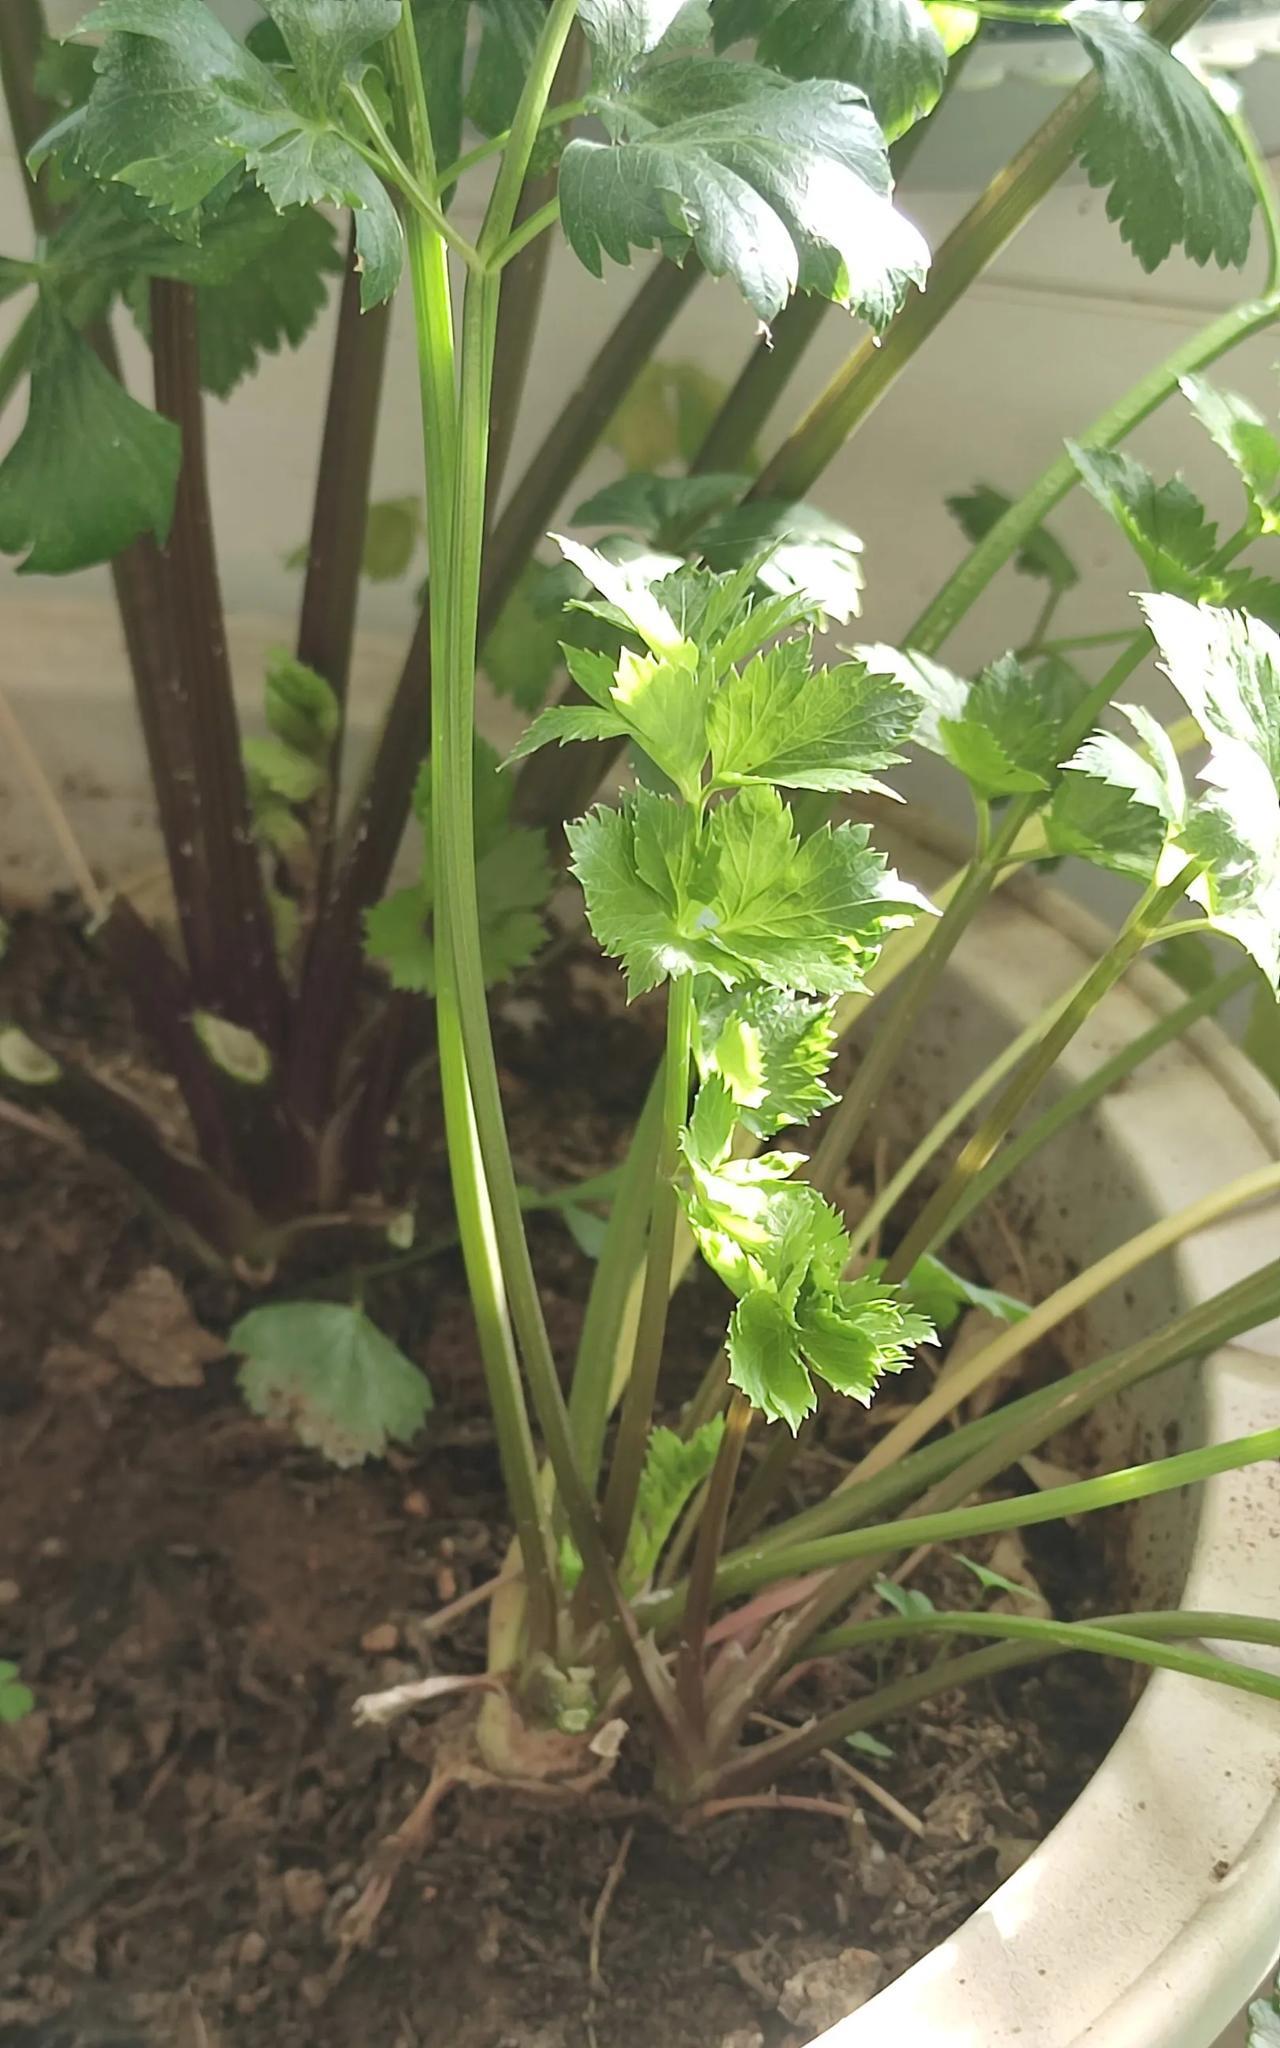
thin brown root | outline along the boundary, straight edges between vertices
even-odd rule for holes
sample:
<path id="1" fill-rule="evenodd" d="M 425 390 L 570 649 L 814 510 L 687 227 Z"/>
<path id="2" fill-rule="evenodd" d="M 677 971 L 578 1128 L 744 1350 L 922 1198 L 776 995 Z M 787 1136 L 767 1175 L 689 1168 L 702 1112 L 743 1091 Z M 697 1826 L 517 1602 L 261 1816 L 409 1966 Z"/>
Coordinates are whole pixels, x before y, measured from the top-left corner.
<path id="1" fill-rule="evenodd" d="M 773 1793 L 747 1794 L 709 1800 L 689 1810 L 684 1819 L 684 1826 L 695 1826 L 738 1811 L 791 1811 L 840 1820 L 847 1826 L 854 1817 L 849 1805 L 834 1800 L 806 1795 Z"/>
<path id="2" fill-rule="evenodd" d="M 601 1942 L 607 1916 L 623 1876 L 634 1836 L 634 1826 L 628 1826 L 622 1836 L 593 1911 L 590 1930 L 589 1961 L 589 1979 L 593 1992 L 605 1987 L 600 1967 Z"/>
<path id="3" fill-rule="evenodd" d="M 615 1767 L 617 1749 L 592 1761 L 589 1770 L 547 1780 L 529 1775 L 498 1776 L 474 1759 L 474 1705 L 468 1702 L 442 1717 L 434 1732 L 435 1763 L 425 1789 L 405 1820 L 379 1844 L 372 1857 L 370 1874 L 361 1894 L 344 1915 L 338 1929 L 338 1952 L 328 1978 L 331 1985 L 339 1981 L 354 1950 L 367 1947 L 402 1868 L 421 1854 L 431 1840 L 440 1806 L 451 1791 L 464 1787 L 480 1790 L 499 1790 L 507 1797 L 543 1807 L 579 1802 L 602 1787 Z M 472 1682 L 504 1690 L 496 1679 L 488 1677 Z M 633 1802 L 626 1802 L 626 1811 L 636 1811 Z"/>
<path id="4" fill-rule="evenodd" d="M 79 1140 L 62 1126 L 53 1124 L 43 1118 L 25 1110 L 20 1106 L 0 1100 L 0 1119 L 47 1143 L 80 1153 L 83 1148 Z"/>
<path id="5" fill-rule="evenodd" d="M 819 1752 L 826 1763 L 869 1799 L 878 1805 L 909 1832 L 918 1837 L 924 1834 L 924 1825 L 921 1819 L 891 1793 L 833 1749 L 827 1748 Z M 795 1725 L 763 1712 L 757 1712 L 750 1717 L 753 1722 L 776 1733 L 793 1733 Z"/>
<path id="6" fill-rule="evenodd" d="M 339 1952 L 331 1973 L 331 1982 L 340 1977 L 353 1950 L 367 1946 L 402 1866 L 420 1854 L 432 1836 L 437 1811 L 449 1792 L 467 1781 L 467 1774 L 448 1765 L 434 1769 L 426 1788 L 404 1822 L 379 1845 L 373 1860 L 373 1869 L 361 1895 L 345 1913 L 339 1931 Z"/>

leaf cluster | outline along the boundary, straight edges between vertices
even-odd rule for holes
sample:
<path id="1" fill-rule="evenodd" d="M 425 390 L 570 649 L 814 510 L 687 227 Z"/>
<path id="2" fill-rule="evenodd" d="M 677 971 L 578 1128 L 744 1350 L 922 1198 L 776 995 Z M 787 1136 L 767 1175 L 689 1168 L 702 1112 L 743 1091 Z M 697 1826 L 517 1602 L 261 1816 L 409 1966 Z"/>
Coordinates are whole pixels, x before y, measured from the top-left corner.
<path id="1" fill-rule="evenodd" d="M 977 798 L 985 801 L 1018 795 L 1041 795 L 1054 787 L 1067 747 L 1065 736 L 1086 692 L 1084 682 L 1067 663 L 1052 658 L 1024 661 L 1006 653 L 971 682 L 919 652 L 872 644 L 857 650 L 866 664 L 895 678 L 920 706 L 912 735 L 917 744 L 945 759 L 965 777 Z"/>
<path id="2" fill-rule="evenodd" d="M 1231 937 L 1251 955 L 1274 990 L 1280 982 L 1280 638 L 1272 627 L 1243 613 L 1195 604 L 1171 594 L 1151 594 L 1141 601 L 1167 675 L 1203 732 L 1209 752 L 1199 772 L 1200 794 L 1189 791 L 1178 758 L 1159 724 L 1139 706 L 1119 706 L 1135 733 L 1134 743 L 1108 731 L 1093 734 L 1074 755 L 1045 820 L 1050 845 L 1149 881 L 1187 869 L 1187 893 L 1200 906 L 1207 927 Z"/>
<path id="3" fill-rule="evenodd" d="M 738 1111 L 730 1087 L 715 1073 L 703 1082 L 682 1145 L 690 1176 L 682 1194 L 686 1216 L 704 1258 L 738 1299 L 728 1332 L 729 1378 L 768 1421 L 781 1420 L 794 1432 L 817 1404 L 814 1378 L 867 1405 L 883 1375 L 910 1365 L 915 1348 L 934 1334 L 929 1319 L 911 1307 L 902 1290 L 868 1275 L 854 1281 L 844 1277 L 852 1248 L 840 1216 L 810 1183 L 793 1178 L 803 1156 L 775 1150 L 744 1158 L 732 1156 Z"/>
<path id="4" fill-rule="evenodd" d="M 625 967 L 632 996 L 673 978 L 692 976 L 699 1091 L 682 1143 L 684 1211 L 703 1256 L 739 1299 L 728 1335 L 731 1380 L 765 1416 L 795 1428 L 816 1403 L 814 1378 L 866 1402 L 883 1373 L 902 1368 L 933 1327 L 898 1288 L 873 1277 L 847 1278 L 851 1241 L 839 1216 L 811 1184 L 795 1177 L 802 1155 L 781 1151 L 738 1157 L 738 1133 L 761 1139 L 807 1120 L 833 1099 L 824 1081 L 835 1043 L 828 998 L 860 987 L 885 933 L 924 906 L 871 847 L 866 827 L 846 824 L 800 836 L 781 789 L 839 791 L 870 787 L 897 760 L 915 709 L 902 683 L 857 663 L 816 671 L 794 597 L 761 594 L 754 564 L 724 575 L 689 568 L 661 583 L 573 543 L 561 543 L 603 601 L 594 607 L 628 630 L 644 651 L 624 646 L 617 659 L 569 648 L 566 659 L 590 704 L 544 711 L 519 752 L 554 739 L 627 735 L 669 783 L 671 795 L 641 788 L 568 828 L 573 861 L 596 938 Z"/>

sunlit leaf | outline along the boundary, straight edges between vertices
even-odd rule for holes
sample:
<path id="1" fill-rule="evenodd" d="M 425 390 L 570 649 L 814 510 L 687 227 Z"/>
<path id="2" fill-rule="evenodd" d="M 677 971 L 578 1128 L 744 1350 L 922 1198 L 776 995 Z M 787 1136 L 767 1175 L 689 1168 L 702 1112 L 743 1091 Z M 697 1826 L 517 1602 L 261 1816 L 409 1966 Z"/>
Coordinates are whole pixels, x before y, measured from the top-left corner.
<path id="1" fill-rule="evenodd" d="M 604 256 L 626 264 L 635 248 L 651 248 L 680 261 L 692 245 L 712 276 L 730 276 L 764 321 L 773 318 L 798 287 L 852 306 L 878 327 L 892 317 L 911 283 L 922 284 L 929 256 L 919 234 L 891 207 L 891 183 L 883 138 L 859 93 L 831 81 L 788 82 L 761 67 L 710 58 L 690 58 L 652 67 L 627 92 L 595 106 L 616 140 L 606 144 L 576 136 L 564 151 L 560 172 L 561 219 L 568 242 L 591 273 L 602 276 Z"/>
<path id="2" fill-rule="evenodd" d="M 934 108 L 946 77 L 947 49 L 928 8 L 919 0 L 785 0 L 780 7 L 765 0 L 736 0 L 717 14 L 717 39 L 722 45 L 754 32 L 760 60 L 795 78 L 836 78 L 863 90 L 887 139 L 892 141 Z"/>
<path id="3" fill-rule="evenodd" d="M 346 69 L 399 18 L 399 0 L 323 0 L 318 10 L 301 0 L 280 0 L 274 11 L 295 68 L 290 72 L 262 62 L 222 26 L 200 0 L 104 0 L 80 26 L 107 34 L 96 61 L 97 81 L 87 103 L 66 130 L 63 150 L 101 182 L 119 180 L 176 215 L 197 208 L 240 164 L 247 168 L 279 211 L 324 201 L 353 208 L 362 273 L 362 300 L 368 307 L 392 292 L 401 270 L 403 243 L 397 211 L 381 179 L 341 131 L 336 103 Z"/>
<path id="4" fill-rule="evenodd" d="M 696 548 L 713 572 L 731 569 L 754 560 L 761 585 L 770 591 L 797 594 L 824 619 L 845 624 L 859 612 L 863 584 L 861 539 L 841 522 L 811 505 L 754 497 L 712 519 L 695 535 Z"/>
<path id="5" fill-rule="evenodd" d="M 1108 189 L 1107 211 L 1147 271 L 1155 268 L 1178 245 L 1198 264 L 1241 265 L 1247 257 L 1256 194 L 1239 145 L 1211 92 L 1190 69 L 1120 8 L 1074 5 L 1065 17 L 1098 72 L 1102 92 L 1079 152 L 1091 184 Z"/>
<path id="6" fill-rule="evenodd" d="M 1272 533 L 1280 529 L 1280 515 L 1274 507 L 1280 488 L 1280 441 L 1249 402 L 1237 394 L 1222 391 L 1200 377 L 1184 376 L 1179 384 L 1199 421 L 1236 468 L 1256 513 L 1261 531 Z"/>
<path id="7" fill-rule="evenodd" d="M 742 1296 L 730 1321 L 727 1339 L 730 1381 L 769 1422 L 782 1420 L 795 1435 L 804 1419 L 816 1406 L 816 1395 L 809 1375 L 800 1357 L 796 1334 L 790 1315 L 774 1294 L 758 1290 Z"/>
<path id="8" fill-rule="evenodd" d="M 1148 577 L 1157 588 L 1194 598 L 1202 593 L 1218 544 L 1217 531 L 1198 498 L 1178 476 L 1159 486 L 1142 463 L 1120 450 L 1087 450 L 1068 441 L 1067 447 L 1088 490 L 1123 530 L 1142 561 Z"/>
<path id="9" fill-rule="evenodd" d="M 734 1096 L 739 1121 L 757 1137 L 771 1137 L 789 1126 L 805 1124 L 835 1100 L 824 1079 L 835 1056 L 836 1042 L 831 1009 L 827 1004 L 805 1001 L 780 990 L 749 986 L 730 992 L 712 980 L 700 981 L 697 992 L 698 1056 L 702 1073 L 719 1073 Z"/>
<path id="10" fill-rule="evenodd" d="M 593 84 L 605 90 L 621 78 L 642 58 L 657 48 L 680 13 L 686 0 L 580 0 L 578 16 L 592 50 Z"/>
<path id="11" fill-rule="evenodd" d="M 1029 1313 L 1027 1305 L 1004 1291 L 983 1286 L 954 1271 L 933 1255 L 925 1255 L 915 1263 L 904 1284 L 904 1291 L 911 1303 L 937 1331 L 949 1330 L 967 1309 L 978 1308 L 998 1320 L 1008 1323 L 1019 1321 Z"/>
<path id="12" fill-rule="evenodd" d="M 856 663 L 812 671 L 809 645 L 795 639 L 754 658 L 742 671 L 727 678 L 711 700 L 709 723 L 713 778 L 720 786 L 760 782 L 786 787 L 848 792 L 878 787 L 880 773 L 905 759 L 900 748 L 915 724 L 915 701 L 897 680 Z"/>
<path id="13" fill-rule="evenodd" d="M 1211 753 L 1199 776 L 1208 791 L 1192 805 L 1176 836 L 1179 850 L 1202 867 L 1189 890 L 1216 929 L 1235 939 L 1251 954 L 1274 989 L 1280 981 L 1280 639 L 1272 628 L 1241 613 L 1193 605 L 1169 595 L 1149 595 L 1141 602 L 1162 657 L 1162 666 L 1205 735 Z"/>

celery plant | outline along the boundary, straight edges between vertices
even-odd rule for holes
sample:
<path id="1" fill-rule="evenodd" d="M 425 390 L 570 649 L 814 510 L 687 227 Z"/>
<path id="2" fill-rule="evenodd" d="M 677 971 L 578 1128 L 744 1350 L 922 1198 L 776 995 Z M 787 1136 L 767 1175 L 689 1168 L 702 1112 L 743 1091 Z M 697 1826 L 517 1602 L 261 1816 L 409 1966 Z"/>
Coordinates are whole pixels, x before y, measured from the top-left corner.
<path id="1" fill-rule="evenodd" d="M 474 1723 L 475 1775 L 591 1780 L 611 1723 L 643 1722 L 659 1790 L 676 1804 L 746 1793 L 827 1743 L 964 1679 L 1060 1650 L 1091 1650 L 1280 1698 L 1280 1679 L 1183 1640 L 1280 1642 L 1280 1622 L 1254 1616 L 1117 1614 L 1086 1625 L 970 1613 L 837 1621 L 901 1550 L 1143 1499 L 1280 1453 L 1274 1429 L 1035 1496 L 965 1505 L 1020 1457 L 1104 1400 L 1280 1310 L 1280 1260 L 1123 1350 L 927 1442 L 932 1427 L 1043 1331 L 1197 1227 L 1276 1191 L 1276 1170 L 1255 1173 L 1109 1255 L 1032 1312 L 959 1278 L 938 1255 L 995 1178 L 1063 1122 L 1061 1104 L 1012 1135 L 1064 1048 L 1136 958 L 1191 928 L 1238 944 L 1271 1002 L 1280 972 L 1280 655 L 1274 586 L 1238 557 L 1275 528 L 1280 444 L 1244 404 L 1193 381 L 1189 400 L 1246 483 L 1245 524 L 1223 543 L 1181 483 L 1159 484 L 1113 445 L 1178 385 L 1280 312 L 1275 280 L 1127 394 L 1020 501 L 966 500 L 973 552 L 900 649 L 870 647 L 821 666 L 813 629 L 849 605 L 857 543 L 796 500 L 1076 154 L 1140 260 L 1243 261 L 1260 196 L 1274 250 L 1274 213 L 1250 139 L 1170 50 L 1202 0 L 1153 0 L 1141 26 L 1114 7 L 1038 11 L 1075 32 L 1093 67 L 936 254 L 894 204 L 893 168 L 991 4 L 933 12 L 919 0 L 831 25 L 812 0 L 719 0 L 713 25 L 673 0 L 558 0 L 534 5 L 522 58 L 489 13 L 469 103 L 487 138 L 463 154 L 460 20 L 404 0 L 277 0 L 244 45 L 198 0 L 101 0 L 91 77 L 62 57 L 28 80 L 29 7 L 0 36 L 13 117 L 27 141 L 46 87 L 66 108 L 31 154 L 39 253 L 0 274 L 40 295 L 7 374 L 32 373 L 29 421 L 0 471 L 0 543 L 50 571 L 114 557 L 175 880 L 184 964 L 118 899 L 107 923 L 122 972 L 158 976 L 149 1013 L 186 1095 L 197 1151 L 175 1154 L 96 1082 L 13 1030 L 0 1035 L 6 1085 L 94 1130 L 216 1253 L 274 1258 L 304 1213 L 347 1191 L 419 1017 L 400 1002 L 344 1067 L 359 920 L 402 993 L 431 994 L 456 1214 L 516 1544 L 492 1610 L 492 1689 Z M 563 825 L 593 934 L 636 994 L 664 991 L 666 1053 L 617 1190 L 569 1393 L 561 1388 L 530 1255 L 490 1034 L 485 983 L 528 957 L 531 900 L 515 885 L 493 765 L 473 739 L 474 680 L 487 631 L 591 442 L 700 271 L 730 281 L 798 362 L 824 302 L 849 308 L 870 332 L 759 475 L 716 467 L 770 411 L 782 380 L 757 356 L 681 478 L 635 475 L 582 508 L 582 523 L 632 530 L 594 548 L 563 539 L 567 691 L 535 718 L 512 754 L 519 817 Z M 317 503 L 299 653 L 268 680 L 273 743 L 241 751 L 230 694 L 202 464 L 201 367 L 228 343 L 209 295 L 285 254 L 323 273 L 314 206 L 348 208 L 352 230 L 325 447 L 339 487 Z M 1141 896 L 1106 952 L 944 1117 L 877 1207 L 890 1250 L 873 1261 L 828 1196 L 972 916 L 1015 869 L 1070 854 L 1136 880 Z M 407 272 L 420 378 L 430 597 L 367 784 L 335 833 L 336 764 L 388 298 Z M 533 256 L 557 230 L 592 273 L 648 249 L 685 267 L 654 272 L 496 524 L 490 522 L 509 421 Z M 414 1427 L 425 1401 L 353 1308 L 259 1309 L 234 1332 L 259 1406 L 321 1376 L 354 1456 Z M 790 1519 L 773 1512 L 791 1443 L 832 1396 L 865 1403 L 972 1301 L 1012 1322 L 825 1499 Z M 1075 574 L 1040 523 L 1077 475 L 1134 542 L 1149 591 L 1118 655 L 1093 682 L 1049 648 L 1048 622 Z M 974 854 L 935 904 L 893 873 L 846 801 L 878 789 L 915 744 L 942 755 L 973 793 Z M 928 1633 L 992 1637 L 809 1727 L 753 1743 L 749 1717 L 801 1656 Z M 660 1420 L 671 1285 L 693 1246 L 733 1296 L 724 1353 L 678 1428 Z M 938 662 L 941 643 L 990 575 L 1012 557 L 1051 585 L 1032 641 L 967 679 Z M 1098 724 L 1153 640 L 1209 754 L 1193 786 L 1165 729 L 1131 706 L 1132 740 Z M 896 972 L 901 986 L 814 1158 L 773 1143 L 835 1104 L 826 1081 L 841 1035 Z M 122 291 L 147 323 L 157 363 L 154 414 L 116 382 L 106 313 Z M 586 746 L 594 785 L 610 750 L 629 749 L 638 786 L 568 819 L 562 765 Z M 378 904 L 415 781 L 426 856 L 420 883 Z M 1238 985 L 1227 973 L 1112 1065 L 1117 1078 Z M 916 1175 L 979 1108 L 980 1121 L 925 1202 L 899 1215 Z M 487 166 L 491 183 L 474 237 L 449 211 L 458 177 Z M 283 952 L 262 847 L 281 862 L 299 950 Z M 68 483 L 77 410 L 107 423 L 110 448 L 87 436 L 83 490 Z M 289 330 L 235 309 L 242 356 Z"/>

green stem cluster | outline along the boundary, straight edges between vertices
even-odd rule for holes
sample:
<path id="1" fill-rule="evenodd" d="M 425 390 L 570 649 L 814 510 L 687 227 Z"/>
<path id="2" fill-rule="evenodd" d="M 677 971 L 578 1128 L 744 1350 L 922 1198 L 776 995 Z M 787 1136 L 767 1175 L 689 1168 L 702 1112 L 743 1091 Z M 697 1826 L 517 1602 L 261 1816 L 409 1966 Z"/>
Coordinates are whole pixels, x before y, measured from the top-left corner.
<path id="1" fill-rule="evenodd" d="M 575 1454 L 573 1434 L 542 1313 L 506 1131 L 485 995 L 475 863 L 473 787 L 474 695 L 490 408 L 501 261 L 547 99 L 576 13 L 576 0 L 554 0 L 539 38 L 467 279 L 456 354 L 445 239 L 429 207 L 416 208 L 408 229 L 423 382 L 423 417 L 433 589 L 439 594 L 432 606 L 432 819 L 436 906 L 437 1012 L 442 1089 L 459 1232 L 473 1294 L 497 1436 L 528 1585 L 527 1652 L 557 1655 L 566 1647 L 552 1517 L 540 1481 L 520 1367 L 521 1359 L 565 1514 L 594 1600 L 637 1696 L 664 1735 L 668 1716 L 658 1688 L 639 1657 L 632 1620 L 620 1595 Z M 435 164 L 415 37 L 407 14 L 393 40 L 397 98 L 415 184 L 429 192 L 435 180 Z"/>

